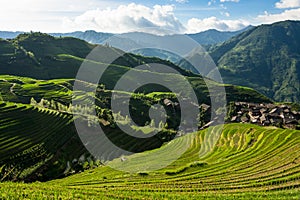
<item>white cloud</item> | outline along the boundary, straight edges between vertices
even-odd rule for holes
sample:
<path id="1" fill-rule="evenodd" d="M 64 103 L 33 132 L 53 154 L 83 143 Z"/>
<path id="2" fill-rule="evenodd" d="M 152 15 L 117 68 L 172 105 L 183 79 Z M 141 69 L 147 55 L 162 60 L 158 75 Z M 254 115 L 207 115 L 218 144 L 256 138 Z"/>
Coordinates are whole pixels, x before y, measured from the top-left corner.
<path id="1" fill-rule="evenodd" d="M 174 0 L 178 3 L 186 3 L 190 0 Z"/>
<path id="2" fill-rule="evenodd" d="M 194 18 L 190 19 L 187 24 L 187 33 L 195 33 L 200 32 L 211 29 L 215 29 L 221 31 L 232 31 L 239 30 L 246 27 L 250 25 L 251 24 L 247 21 L 243 20 L 222 20 L 218 19 L 215 17 L 210 17 L 208 18 L 200 19 Z"/>
<path id="3" fill-rule="evenodd" d="M 238 3 L 240 0 L 220 0 L 220 2 L 234 2 Z"/>
<path id="4" fill-rule="evenodd" d="M 57 0 L 45 0 L 41 1 L 35 0 L 8 0 L 0 0 L 0 30 L 10 30 L 14 31 L 18 30 L 23 31 L 31 31 L 29 30 L 38 31 L 48 32 L 63 31 L 62 22 L 63 17 L 68 17 L 75 16 L 87 10 L 98 8 L 102 8 L 103 9 L 109 6 L 116 7 L 116 2 L 112 2 L 104 0 L 63 0 L 65 1 Z"/>
<path id="5" fill-rule="evenodd" d="M 82 30 L 93 30 L 105 32 L 121 33 L 131 31 L 141 31 L 141 29 L 150 27 L 155 28 L 169 29 L 177 33 L 187 32 L 194 33 L 210 29 L 215 29 L 223 31 L 231 31 L 243 28 L 251 23 L 257 25 L 264 23 L 271 23 L 286 20 L 300 20 L 300 0 L 277 0 L 276 8 L 290 8 L 284 10 L 280 13 L 274 14 L 266 12 L 253 18 L 246 19 L 250 21 L 240 20 L 229 20 L 230 14 L 226 9 L 225 2 L 239 2 L 239 0 L 207 0 L 209 7 L 202 8 L 198 7 L 193 7 L 191 12 L 181 13 L 183 9 L 179 8 L 175 11 L 175 6 L 169 5 L 157 5 L 150 7 L 133 3 L 126 5 L 120 5 L 120 1 L 94 0 L 88 0 L 84 1 L 80 0 L 45 0 L 41 1 L 35 0 L 9 0 L 0 0 L 0 30 L 23 31 L 62 32 L 68 32 Z M 214 17 L 192 18 L 195 11 L 200 12 L 204 10 L 206 11 L 213 10 L 218 10 L 225 20 Z M 188 22 L 183 25 L 175 15 L 176 12 L 181 17 L 184 15 Z M 189 0 L 168 0 L 174 2 L 186 2 Z"/>
<path id="6" fill-rule="evenodd" d="M 134 3 L 127 5 L 122 5 L 115 9 L 106 9 L 102 10 L 98 9 L 88 11 L 81 15 L 73 19 L 65 18 L 64 24 L 68 29 L 81 30 L 93 29 L 94 30 L 103 32 L 120 33 L 128 32 L 133 31 L 137 31 L 144 28 L 156 28 L 167 29 L 176 32 L 182 32 L 186 29 L 174 15 L 174 6 L 170 5 L 160 6 L 161 5 L 156 5 L 151 8 L 143 5 L 139 5 Z"/>
<path id="7" fill-rule="evenodd" d="M 230 13 L 228 12 L 221 12 L 221 15 L 228 17 L 230 17 Z"/>
<path id="8" fill-rule="evenodd" d="M 259 24 L 264 23 L 272 23 L 280 21 L 289 20 L 300 20 L 300 8 L 296 9 L 294 9 L 286 10 L 281 13 L 277 14 L 271 14 L 267 12 L 264 13 L 264 15 L 260 15 L 256 18 L 256 22 L 257 20 Z"/>
<path id="9" fill-rule="evenodd" d="M 280 0 L 280 2 L 277 2 L 275 5 L 276 8 L 284 9 L 285 8 L 293 8 L 300 7 L 300 0 Z"/>
<path id="10" fill-rule="evenodd" d="M 41 1 L 35 0 L 8 0 L 10 1 L 4 0 L 0 0 L 1 8 L 0 6 L 1 16 L 2 14 L 3 13 L 12 15 L 14 14 L 18 14 L 19 11 L 20 13 L 19 14 L 33 12 L 69 12 L 83 12 L 88 9 L 103 8 L 110 7 L 114 7 L 118 4 L 115 2 L 110 2 L 106 0 L 85 0 L 84 2 L 81 0 L 45 0 Z"/>

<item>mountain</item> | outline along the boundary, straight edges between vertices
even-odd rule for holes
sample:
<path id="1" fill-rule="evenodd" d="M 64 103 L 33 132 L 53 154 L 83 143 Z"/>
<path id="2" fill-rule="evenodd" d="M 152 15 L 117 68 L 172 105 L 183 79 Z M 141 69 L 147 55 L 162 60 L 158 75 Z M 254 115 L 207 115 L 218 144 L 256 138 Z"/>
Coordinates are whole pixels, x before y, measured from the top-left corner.
<path id="1" fill-rule="evenodd" d="M 0 40 L 0 61 L 1 65 L 0 70 L 0 74 L 5 74 L 25 76 L 30 77 L 44 79 L 48 79 L 58 77 L 74 77 L 80 65 L 74 58 L 73 62 L 69 62 L 62 58 L 63 55 L 70 55 L 83 58 L 96 46 L 81 40 L 73 38 L 55 38 L 49 35 L 40 33 L 27 33 L 25 34 L 21 34 L 13 40 Z"/>
<path id="2" fill-rule="evenodd" d="M 115 34 L 107 33 L 98 32 L 91 30 L 87 31 L 83 31 L 85 32 L 79 31 L 67 33 L 50 33 L 50 35 L 57 37 L 72 37 L 87 41 L 87 42 L 95 44 L 101 44 L 110 37 L 114 35 Z"/>
<path id="3" fill-rule="evenodd" d="M 79 39 L 68 37 L 55 37 L 41 33 L 20 34 L 17 38 L 10 40 L 0 40 L 0 74 L 35 78 L 36 79 L 48 79 L 69 78 L 74 79 L 80 66 L 88 54 L 97 46 L 102 60 L 97 61 L 100 67 L 109 61 L 109 52 L 116 54 L 120 57 L 111 62 L 109 67 L 106 72 L 107 78 L 101 79 L 102 83 L 106 86 L 107 89 L 113 89 L 118 79 L 122 77 L 122 75 L 131 69 L 142 64 L 155 63 L 169 66 L 190 79 L 191 84 L 198 88 L 205 86 L 204 79 L 200 76 L 184 70 L 172 63 L 155 57 L 145 57 L 138 55 L 127 53 L 115 48 L 103 45 L 93 45 Z M 247 94 L 242 87 L 226 85 L 227 88 L 231 88 L 242 94 Z M 263 100 L 269 103 L 268 99 L 260 95 L 254 96 L 253 101 L 258 101 Z M 237 101 L 242 101 L 245 96 L 236 97 L 229 95 L 229 100 L 236 98 Z M 165 76 L 170 76 L 170 81 L 174 80 L 172 71 L 169 73 L 165 73 Z M 146 71 L 147 74 L 155 73 L 164 74 L 164 72 L 156 71 Z M 218 84 L 212 81 L 212 84 Z M 250 91 L 247 87 L 246 91 Z"/>
<path id="4" fill-rule="evenodd" d="M 120 34 L 116 34 L 97 32 L 92 30 L 81 32 L 83 31 L 79 31 L 67 33 L 49 33 L 50 36 L 58 37 L 63 40 L 65 36 L 66 37 L 72 37 L 80 39 L 93 44 L 105 44 L 123 49 L 122 46 L 127 48 L 132 46 L 136 47 L 140 45 L 141 46 L 146 46 L 150 47 L 146 49 L 145 48 L 137 49 L 133 53 L 145 56 L 152 57 L 157 57 L 166 60 L 168 60 L 174 63 L 179 63 L 182 58 L 174 54 L 155 47 L 154 43 L 159 43 L 156 41 L 161 41 L 158 46 L 167 42 L 172 43 L 176 40 L 178 41 L 182 40 L 182 37 L 189 37 L 197 43 L 206 47 L 210 47 L 210 46 L 218 43 L 223 42 L 232 37 L 251 28 L 251 26 L 246 28 L 239 31 L 231 32 L 224 32 L 218 31 L 213 29 L 195 34 L 176 35 L 166 35 L 162 36 L 141 32 L 133 32 Z M 0 34 L 0 38 L 7 39 L 13 39 L 25 32 L 14 32 L 2 31 Z M 188 70 L 194 72 L 198 72 L 190 66 L 183 66 Z M 135 42 L 138 41 L 139 45 Z"/>
<path id="5" fill-rule="evenodd" d="M 91 30 L 87 30 L 89 31 L 78 31 L 66 33 L 49 33 L 49 35 L 56 37 L 72 37 L 87 41 L 87 42 L 95 44 L 102 44 L 105 40 L 114 35 L 115 34 L 98 32 Z M 26 33 L 27 32 L 15 31 L 17 32 L 7 31 L 0 31 L 0 38 L 5 39 L 13 39 L 17 37 L 18 35 Z"/>
<path id="6" fill-rule="evenodd" d="M 251 28 L 253 26 L 249 26 L 245 28 L 238 31 L 220 31 L 213 29 L 193 34 L 184 34 L 189 37 L 190 37 L 202 45 L 211 45 L 223 42 Z M 135 34 L 135 32 L 129 33 L 119 34 L 105 33 L 101 32 L 97 32 L 93 30 L 88 30 L 86 31 L 78 31 L 66 33 L 49 33 L 49 35 L 57 37 L 72 37 L 84 40 L 90 43 L 97 44 L 101 44 L 105 43 L 106 40 L 114 35 L 126 35 Z M 5 31 L 0 31 L 0 38 L 5 39 L 12 39 L 16 37 L 20 34 L 25 33 L 19 31 L 15 32 Z M 156 35 L 140 32 L 138 34 L 143 36 L 140 37 L 152 37 L 152 36 L 156 37 Z M 157 36 L 159 37 L 166 38 L 171 37 L 168 35 L 164 35 L 166 36 Z"/>
<path id="7" fill-rule="evenodd" d="M 162 44 L 172 44 L 175 40 L 183 48 L 193 45 L 189 44 L 181 44 L 181 41 L 187 41 L 186 37 L 190 37 L 190 43 L 198 44 L 203 46 L 204 48 L 208 48 L 213 45 L 223 42 L 247 30 L 252 28 L 252 25 L 246 28 L 238 31 L 232 32 L 224 32 L 218 31 L 213 29 L 195 34 L 189 34 L 181 35 L 177 34 L 171 35 L 165 35 L 163 36 L 140 32 L 134 32 L 117 35 L 112 39 L 108 39 L 106 42 L 113 46 L 123 49 L 122 47 L 139 46 L 133 41 L 138 41 L 141 47 L 149 47 L 145 48 L 135 49 L 134 53 L 145 56 L 152 57 L 158 57 L 165 60 L 168 60 L 174 63 L 179 63 L 183 58 L 171 52 L 161 49 Z M 180 65 L 185 69 L 194 72 L 198 72 L 192 66 L 184 65 Z"/>
<path id="8" fill-rule="evenodd" d="M 252 28 L 253 28 L 253 26 L 249 26 L 245 28 L 238 31 L 217 31 L 219 30 L 212 29 L 194 34 L 185 34 L 190 37 L 202 45 L 213 45 L 215 44 L 224 42 L 233 37 Z"/>
<path id="9" fill-rule="evenodd" d="M 210 53 L 212 57 L 217 64 L 222 75 L 224 82 L 227 83 L 251 87 L 270 97 L 276 101 L 300 102 L 300 21 L 285 21 L 267 25 L 262 25 L 251 29 L 219 45 L 217 45 L 210 50 Z"/>
<path id="10" fill-rule="evenodd" d="M 24 33 L 25 32 L 15 31 L 17 32 L 5 31 L 0 31 L 0 38 L 5 39 L 12 39 L 16 37 L 20 34 Z"/>
<path id="11" fill-rule="evenodd" d="M 96 45 L 88 43 L 86 41 L 70 37 L 54 37 L 47 34 L 39 33 L 24 33 L 15 38 L 16 39 L 6 40 L 0 39 L 0 74 L 5 74 L 30 77 L 40 79 L 65 78 L 75 78 L 77 71 L 88 54 L 96 47 L 103 52 L 120 55 L 120 57 L 112 62 L 119 71 L 124 71 L 124 67 L 132 68 L 141 64 L 142 63 L 158 63 L 167 65 L 186 75 L 192 75 L 192 73 L 183 70 L 179 67 L 168 61 L 157 58 L 148 58 L 132 54 L 126 54 L 122 51 L 105 45 Z M 110 62 L 109 54 L 107 57 L 103 56 L 101 62 L 103 63 Z"/>
<path id="12" fill-rule="evenodd" d="M 190 37 L 200 44 L 203 45 L 211 45 L 223 42 L 231 38 L 232 37 L 252 28 L 254 26 L 249 26 L 245 28 L 238 31 L 220 31 L 213 29 L 201 32 L 194 34 L 184 34 L 189 37 Z M 81 32 L 80 31 L 68 33 L 52 33 L 49 35 L 58 36 L 62 36 L 62 37 L 66 36 L 78 38 L 86 41 L 90 43 L 99 44 L 101 44 L 110 37 L 117 34 L 115 34 L 98 32 L 90 30 L 89 31 Z M 149 37 L 160 37 L 163 39 L 169 38 L 174 36 L 167 35 L 163 36 L 159 36 L 147 33 L 139 32 L 132 32 L 130 33 L 118 34 L 116 35 L 126 36 L 127 38 L 131 38 L 127 35 L 132 35 L 132 37 L 140 37 L 141 41 L 145 41 L 146 42 L 147 41 L 142 39 L 146 37 L 149 41 Z"/>

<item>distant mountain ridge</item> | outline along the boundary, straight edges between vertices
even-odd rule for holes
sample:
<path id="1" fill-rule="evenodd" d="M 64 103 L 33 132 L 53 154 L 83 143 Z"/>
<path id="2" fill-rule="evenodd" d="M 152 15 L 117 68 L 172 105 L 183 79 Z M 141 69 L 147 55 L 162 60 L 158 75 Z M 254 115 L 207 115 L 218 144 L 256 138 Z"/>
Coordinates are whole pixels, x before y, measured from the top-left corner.
<path id="1" fill-rule="evenodd" d="M 16 37 L 20 34 L 25 32 L 15 31 L 17 32 L 7 31 L 0 31 L 0 38 L 5 39 L 11 39 Z"/>
<path id="2" fill-rule="evenodd" d="M 98 32 L 91 30 L 87 30 L 89 31 L 83 31 L 85 32 L 79 31 L 67 33 L 50 33 L 50 35 L 57 37 L 73 37 L 84 40 L 90 43 L 97 44 L 101 44 L 110 37 L 114 35 L 115 34 L 110 33 L 106 33 Z"/>
<path id="3" fill-rule="evenodd" d="M 72 37 L 80 39 L 93 44 L 104 44 L 121 49 L 127 48 L 132 46 L 136 47 L 141 45 L 141 48 L 133 52 L 133 53 L 149 57 L 156 57 L 176 63 L 180 63 L 181 57 L 170 52 L 164 51 L 158 47 L 146 49 L 142 47 L 149 47 L 156 43 L 165 44 L 166 42 L 173 43 L 174 41 L 178 41 L 183 40 L 184 36 L 189 37 L 193 40 L 206 48 L 216 44 L 221 43 L 253 27 L 249 26 L 241 30 L 232 32 L 228 31 L 224 32 L 212 29 L 194 34 L 182 34 L 166 35 L 162 36 L 143 32 L 132 32 L 120 34 L 104 33 L 91 30 L 85 31 L 79 31 L 67 33 L 53 33 L 47 34 L 56 37 Z M 13 39 L 25 32 L 16 32 L 0 31 L 0 38 L 7 39 Z M 195 73 L 198 71 L 191 66 L 184 68 Z M 138 44 L 134 41 L 139 41 Z"/>
<path id="4" fill-rule="evenodd" d="M 202 45 L 211 45 L 223 42 L 231 38 L 232 37 L 237 35 L 251 28 L 253 26 L 249 26 L 239 31 L 220 31 L 213 29 L 193 34 L 183 34 L 190 37 Z M 85 31 L 80 31 L 65 33 L 50 33 L 48 34 L 57 37 L 73 37 L 84 40 L 90 43 L 97 44 L 102 44 L 110 37 L 114 35 L 120 35 L 135 34 L 135 32 L 130 33 L 118 34 L 99 32 L 97 32 L 93 30 L 89 30 Z M 4 31 L 0 31 L 0 38 L 5 39 L 12 39 L 16 37 L 20 34 L 25 32 L 18 31 L 16 32 Z M 139 32 L 139 34 L 141 34 L 145 36 L 157 36 L 152 34 Z M 158 36 L 161 37 L 168 37 L 171 35 L 166 35 L 164 36 Z"/>
<path id="5" fill-rule="evenodd" d="M 219 30 L 212 29 L 194 34 L 185 34 L 190 37 L 202 45 L 211 45 L 224 42 L 233 37 L 254 27 L 255 26 L 249 26 L 245 28 L 237 31 L 217 31 Z"/>

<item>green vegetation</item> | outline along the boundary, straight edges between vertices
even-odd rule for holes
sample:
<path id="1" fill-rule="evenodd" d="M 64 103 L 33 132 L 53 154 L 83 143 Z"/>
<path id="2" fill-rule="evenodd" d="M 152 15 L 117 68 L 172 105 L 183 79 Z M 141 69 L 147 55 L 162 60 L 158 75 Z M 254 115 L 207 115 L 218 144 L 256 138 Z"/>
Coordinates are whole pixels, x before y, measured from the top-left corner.
<path id="1" fill-rule="evenodd" d="M 69 108 L 61 104 L 54 104 L 58 110 L 54 110 L 53 102 L 42 99 L 39 103 L 32 99 L 31 101 L 32 105 L 16 103 L 1 102 L 0 107 L 0 120 L 1 124 L 0 129 L 0 142 L 1 146 L 0 151 L 1 155 L 0 162 L 0 181 L 9 180 L 17 181 L 22 180 L 30 182 L 36 180 L 44 181 L 66 176 L 67 175 L 81 171 L 88 168 L 92 168 L 106 161 L 105 155 L 111 154 L 113 152 L 103 152 L 103 160 L 98 160 L 90 155 L 85 148 L 79 138 L 75 129 L 73 115 L 69 112 Z M 112 122 L 107 119 L 111 114 L 105 112 L 106 108 L 101 111 L 100 119 L 90 116 L 88 107 L 71 108 L 75 112 L 81 113 L 80 119 L 82 124 L 87 127 L 91 127 L 100 122 L 111 141 L 124 148 L 135 152 L 139 152 L 160 147 L 163 143 L 172 139 L 176 133 L 173 131 L 164 129 L 154 137 L 148 140 L 139 140 L 122 133 L 120 129 L 113 126 Z M 148 134 L 132 126 L 132 133 L 136 132 L 140 134 Z M 118 157 L 117 153 L 113 158 Z M 148 131 L 153 131 L 153 128 Z"/>
<path id="2" fill-rule="evenodd" d="M 116 53 L 120 55 L 120 57 L 112 63 L 114 67 L 113 70 L 118 74 L 123 73 L 136 66 L 147 63 L 158 63 L 167 65 L 179 71 L 183 74 L 192 75 L 191 73 L 183 70 L 169 61 L 162 60 L 158 58 L 150 58 L 139 56 L 132 54 L 126 54 L 120 50 L 108 46 L 96 45 L 91 44 L 79 39 L 68 37 L 61 37 L 57 38 L 43 33 L 24 33 L 13 39 L 9 40 L 0 40 L 0 59 L 1 65 L 0 74 L 13 75 L 42 79 L 69 78 L 75 78 L 78 70 L 82 62 L 91 51 L 97 46 L 100 53 L 107 54 L 107 59 L 103 55 L 100 65 L 109 62 L 110 52 Z"/>
<path id="3" fill-rule="evenodd" d="M 78 160 L 81 155 L 89 156 L 82 146 L 76 133 L 71 112 L 79 113 L 84 124 L 91 127 L 100 122 L 101 126 L 109 133 L 111 140 L 119 144 L 136 152 L 140 152 L 160 147 L 164 143 L 174 138 L 179 120 L 180 113 L 173 114 L 168 117 L 166 125 L 159 122 L 150 121 L 148 114 L 150 106 L 159 103 L 168 97 L 173 103 L 177 101 L 176 97 L 167 89 L 157 85 L 150 85 L 138 89 L 135 94 L 112 90 L 119 79 L 122 75 L 137 65 L 148 63 L 158 63 L 170 66 L 186 76 L 197 94 L 199 103 L 210 104 L 210 97 L 224 98 L 218 94 L 209 93 L 206 85 L 206 81 L 217 87 L 222 86 L 181 69 L 170 62 L 157 58 L 140 56 L 132 54 L 125 54 L 121 51 L 107 46 L 97 46 L 104 54 L 112 51 L 124 55 L 113 62 L 109 67 L 100 81 L 96 95 L 90 89 L 96 87 L 92 84 L 84 81 L 80 82 L 82 88 L 78 91 L 73 91 L 74 78 L 80 65 L 89 52 L 96 46 L 74 38 L 57 38 L 41 33 L 20 34 L 17 38 L 10 40 L 1 40 L 0 53 L 0 58 L 3 64 L 0 70 L 0 74 L 10 74 L 0 76 L 0 86 L 1 100 L 8 103 L 3 104 L 3 108 L 9 107 L 11 101 L 18 107 L 27 106 L 29 109 L 9 109 L 9 112 L 0 112 L 0 116 L 4 119 L 10 116 L 11 120 L 16 120 L 16 124 L 5 121 L 1 124 L 0 129 L 3 133 L 3 141 L 10 137 L 21 137 L 20 141 L 24 140 L 24 135 L 35 135 L 38 141 L 17 152 L 17 156 L 31 152 L 27 157 L 33 157 L 42 150 L 44 157 L 37 157 L 31 162 L 15 159 L 15 154 L 9 154 L 8 146 L 1 147 L 8 155 L 0 164 L 4 166 L 1 173 L 1 180 L 47 180 L 63 176 L 75 172 L 82 171 L 88 166 L 85 159 L 82 163 L 72 164 L 73 159 Z M 110 104 L 112 93 L 116 94 L 120 98 L 131 96 L 131 116 L 137 124 L 142 126 L 149 124 L 149 129 L 141 129 L 131 125 L 132 132 L 142 134 L 148 134 L 155 129 L 154 124 L 158 125 L 164 129 L 150 141 L 146 140 L 141 144 L 136 140 L 123 134 L 116 124 L 110 108 Z M 224 85 L 227 92 L 227 101 L 239 101 L 270 102 L 269 99 L 251 89 L 228 85 Z M 182 88 L 179 77 L 171 73 L 151 72 L 133 69 L 138 73 L 145 75 L 154 73 L 177 87 Z M 47 148 L 48 140 L 45 139 L 48 134 L 56 138 L 64 137 L 53 149 Z M 32 128 L 47 126 L 50 119 L 55 125 L 56 121 L 62 123 L 53 134 L 51 125 L 48 129 Z M 72 97 L 83 102 L 84 106 L 78 107 L 70 106 Z M 129 123 L 127 117 L 115 112 L 120 123 L 125 125 Z M 29 114 L 37 117 L 39 124 L 34 126 L 31 119 L 27 119 Z M 209 116 L 201 117 L 203 121 L 199 124 L 203 125 L 209 121 Z M 94 108 L 97 112 L 98 118 L 89 115 Z M 93 61 L 101 67 L 106 61 L 105 59 L 100 61 Z M 173 109 L 165 107 L 169 114 L 173 113 Z M 90 107 L 94 99 L 96 104 L 95 108 Z M 69 149 L 80 149 L 75 154 Z M 96 162 L 96 158 L 92 158 L 88 161 Z M 52 79 L 61 77 L 65 79 Z M 43 79 L 47 80 L 38 80 L 34 78 Z M 64 121 L 60 118 L 69 120 Z M 120 136 L 124 139 L 119 140 Z M 38 149 L 35 145 L 39 145 Z"/>
<path id="4" fill-rule="evenodd" d="M 300 162 L 299 157 L 300 132 L 293 130 L 273 129 L 260 127 L 252 125 L 231 124 L 225 126 L 222 134 L 216 145 L 210 153 L 200 159 L 199 154 L 205 134 L 210 134 L 216 127 L 185 136 L 174 140 L 180 146 L 188 142 L 191 148 L 179 159 L 166 168 L 152 172 L 138 172 L 129 174 L 115 170 L 107 166 L 103 166 L 66 178 L 43 183 L 24 184 L 20 183 L 1 183 L 0 192 L 3 198 L 12 199 L 38 198 L 71 199 L 77 198 L 116 199 L 198 199 L 204 198 L 209 199 L 299 199 Z M 130 162 L 130 167 L 138 169 L 142 163 L 136 162 L 142 157 L 155 155 L 156 159 L 151 162 L 158 163 L 165 158 L 158 154 L 154 150 L 127 157 L 126 161 L 122 162 L 118 159 L 114 161 L 116 165 L 126 165 L 126 162 Z M 167 150 L 167 145 L 160 148 Z"/>
<path id="5" fill-rule="evenodd" d="M 83 166 L 86 160 L 81 163 L 72 164 L 73 159 L 78 160 L 83 154 L 89 157 L 88 153 L 83 147 L 77 135 L 73 122 L 72 112 L 79 113 L 84 124 L 89 127 L 99 123 L 110 136 L 111 140 L 118 144 L 130 149 L 135 152 L 140 152 L 160 147 L 163 143 L 172 140 L 176 133 L 174 130 L 178 126 L 179 114 L 174 115 L 172 108 L 165 107 L 168 114 L 167 123 L 156 122 L 149 119 L 148 113 L 150 106 L 158 103 L 162 104 L 162 100 L 168 98 L 176 103 L 175 95 L 167 91 L 160 92 L 140 93 L 133 94 L 116 91 L 107 90 L 104 85 L 99 85 L 96 96 L 92 92 L 84 92 L 94 85 L 83 81 L 80 82 L 82 91 L 72 91 L 72 85 L 75 80 L 69 79 L 37 80 L 32 78 L 21 77 L 6 75 L 0 75 L 0 86 L 1 98 L 4 102 L 0 110 L 0 116 L 1 120 L 0 133 L 1 141 L 3 141 L 0 164 L 2 167 L 0 178 L 4 180 L 23 180 L 27 181 L 38 180 L 42 181 L 64 176 L 73 173 L 84 170 Z M 129 125 L 128 117 L 117 112 L 114 120 L 110 108 L 111 94 L 113 93 L 122 98 L 128 95 L 132 97 L 131 104 L 131 114 L 136 123 L 142 126 L 149 124 L 149 128 L 140 129 L 139 127 L 131 126 L 132 132 L 136 132 L 140 134 L 148 134 L 156 130 L 156 126 L 164 129 L 149 141 L 141 142 L 123 133 L 116 125 L 115 118 L 124 125 Z M 249 89 L 232 86 L 226 86 L 226 90 L 229 90 L 231 95 L 227 96 L 232 100 L 246 100 L 249 96 L 254 101 L 262 102 L 269 100 L 254 91 Z M 202 79 L 195 77 L 189 80 L 194 86 L 199 95 L 199 101 L 209 103 L 208 93 L 205 87 Z M 94 97 L 96 101 L 96 109 L 99 119 L 90 115 L 93 108 L 90 106 Z M 77 99 L 82 101 L 85 106 L 75 107 L 71 105 L 71 100 L 72 96 Z M 33 161 L 18 159 L 24 155 L 27 155 L 29 160 L 33 158 Z M 52 137 L 59 140 L 56 145 L 53 145 Z M 209 116 L 206 116 L 202 124 L 209 121 Z M 19 138 L 20 144 L 13 139 L 8 140 L 8 138 Z M 11 151 L 11 145 L 17 144 L 13 147 L 17 152 Z M 97 158 L 91 158 L 95 163 Z M 28 146 L 24 145 L 24 142 L 28 142 Z M 143 91 L 149 91 L 146 87 Z M 72 151 L 72 149 L 78 149 L 78 151 Z M 158 87 L 153 89 L 162 89 Z M 122 135 L 123 139 L 119 140 Z M 19 149 L 19 145 L 23 147 Z"/>
<path id="6" fill-rule="evenodd" d="M 108 45 L 98 47 L 103 54 L 103 60 L 87 60 L 102 67 L 109 61 L 106 57 L 111 52 L 123 55 L 109 65 L 103 76 L 96 85 L 79 79 L 77 90 L 73 91 L 74 78 L 82 62 L 92 49 L 96 46 L 74 38 L 57 38 L 41 33 L 20 34 L 13 40 L 0 40 L 0 60 L 2 64 L 0 73 L 0 87 L 0 199 L 84 199 L 88 198 L 97 199 L 197 199 L 201 198 L 214 199 L 266 199 L 299 198 L 300 174 L 299 146 L 300 132 L 296 130 L 285 130 L 272 127 L 264 128 L 247 124 L 226 124 L 216 144 L 213 146 L 214 134 L 221 126 L 216 126 L 174 139 L 180 122 L 180 109 L 176 95 L 166 88 L 156 84 L 145 85 L 132 92 L 119 91 L 114 89 L 116 82 L 129 70 L 136 72 L 137 76 L 155 76 L 185 91 L 184 85 L 180 81 L 183 77 L 170 73 L 133 69 L 133 67 L 150 63 L 158 63 L 166 65 L 180 72 L 187 79 L 197 95 L 198 102 L 189 102 L 210 105 L 212 97 L 216 101 L 225 100 L 225 96 L 213 91 L 209 91 L 206 84 L 210 83 L 211 88 L 225 87 L 227 102 L 243 101 L 257 103 L 268 103 L 273 101 L 252 89 L 243 86 L 223 85 L 181 69 L 173 63 L 156 58 L 127 54 Z M 111 142 L 125 150 L 137 153 L 133 155 L 121 155 L 116 151 L 104 150 L 99 157 L 92 156 L 81 141 L 74 125 L 75 120 L 87 129 L 86 135 L 99 124 Z M 139 126 L 149 125 L 143 129 L 131 123 L 128 116 L 120 112 L 112 113 L 111 106 L 112 97 L 123 100 L 130 97 L 129 110 L 133 120 Z M 143 166 L 159 165 L 174 153 L 173 145 L 178 148 L 188 145 L 188 150 L 178 159 L 163 169 L 153 171 Z M 150 120 L 149 109 L 156 104 L 160 104 L 165 108 L 167 115 L 166 122 Z M 122 132 L 120 127 L 127 125 L 133 134 L 148 134 L 160 128 L 161 132 L 150 138 L 136 138 Z M 199 107 L 200 113 L 198 121 L 200 128 L 210 120 L 210 113 Z M 72 99 L 83 102 L 79 105 L 71 104 Z M 96 144 L 106 148 L 105 140 Z M 140 161 L 145 158 L 151 159 L 146 163 Z M 293 69 L 297 69 L 297 63 L 293 62 Z M 121 168 L 132 173 L 115 170 Z M 232 68 L 224 67 L 234 73 Z M 153 112 L 162 112 L 155 108 Z M 26 184 L 19 181 L 32 182 Z M 96 110 L 96 116 L 91 114 Z M 49 181 L 43 183 L 34 181 Z M 128 82 L 132 81 L 129 76 Z M 120 122 L 118 127 L 116 121 Z M 292 105 L 297 108 L 297 104 Z"/>
<path id="7" fill-rule="evenodd" d="M 211 48 L 211 55 L 219 67 L 224 82 L 237 85 L 241 85 L 253 88 L 276 101 L 285 102 L 300 102 L 300 84 L 299 86 L 300 80 L 299 66 L 300 61 L 299 56 L 299 47 L 300 21 L 285 21 L 267 25 L 262 25 L 251 29 L 219 45 L 217 45 Z"/>
<path id="8" fill-rule="evenodd" d="M 29 181 L 34 180 L 46 180 L 60 177 L 65 167 L 65 162 L 73 157 L 80 157 L 85 151 L 83 145 L 81 145 L 78 137 L 72 123 L 73 119 L 72 115 L 38 107 L 34 107 L 29 105 L 12 103 L 4 103 L 2 102 L 0 106 L 0 119 L 1 123 L 0 130 L 0 141 L 1 145 L 0 154 L 1 154 L 0 163 L 1 168 L 0 175 L 1 181 L 8 180 L 25 180 Z M 73 152 L 74 147 L 77 151 Z"/>

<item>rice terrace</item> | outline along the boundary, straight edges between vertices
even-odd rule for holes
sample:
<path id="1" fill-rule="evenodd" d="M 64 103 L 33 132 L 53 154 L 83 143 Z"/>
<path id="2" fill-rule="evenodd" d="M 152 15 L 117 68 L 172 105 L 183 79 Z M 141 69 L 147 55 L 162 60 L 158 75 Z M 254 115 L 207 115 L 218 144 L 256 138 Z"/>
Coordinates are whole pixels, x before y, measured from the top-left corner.
<path id="1" fill-rule="evenodd" d="M 198 156 L 204 131 L 188 135 L 173 141 L 179 146 L 187 141 L 190 145 L 188 151 L 176 162 L 164 169 L 150 173 L 144 172 L 133 174 L 119 172 L 106 166 L 102 166 L 64 179 L 41 183 L 1 183 L 1 190 L 2 198 L 8 199 L 23 198 L 33 199 L 37 198 L 72 199 L 98 198 L 109 199 L 165 199 L 197 199 L 201 198 L 214 199 L 286 199 L 299 199 L 299 158 L 298 154 L 299 144 L 299 131 L 264 128 L 253 125 L 230 124 L 225 126 L 221 138 L 212 153 L 199 161 Z M 139 168 L 138 158 L 142 156 L 149 156 L 155 154 L 154 150 L 132 157 L 128 157 L 128 162 L 135 163 L 134 167 Z M 118 159 L 116 164 L 122 164 Z M 159 162 L 158 158 L 152 162 Z"/>
<path id="2" fill-rule="evenodd" d="M 271 199 L 300 199 L 300 4 L 299 0 L 246 1 L 242 0 L 207 0 L 123 1 L 115 0 L 59 1 L 12 0 L 1 3 L 0 12 L 1 19 L 0 26 L 0 200 L 31 199 L 210 199 Z"/>

